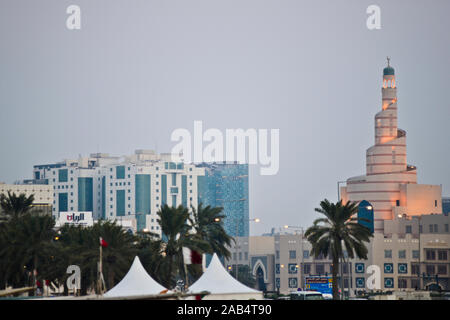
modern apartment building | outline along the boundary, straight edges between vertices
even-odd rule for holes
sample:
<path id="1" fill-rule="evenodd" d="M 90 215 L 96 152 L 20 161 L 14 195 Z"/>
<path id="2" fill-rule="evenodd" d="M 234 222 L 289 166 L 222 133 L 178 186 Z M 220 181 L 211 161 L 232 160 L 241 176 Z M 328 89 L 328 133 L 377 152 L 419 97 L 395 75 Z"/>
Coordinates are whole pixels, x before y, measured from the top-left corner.
<path id="1" fill-rule="evenodd" d="M 197 208 L 198 192 L 197 194 L 198 176 L 204 175 L 204 169 L 191 164 L 185 164 L 175 157 L 169 154 L 157 155 L 153 150 L 137 150 L 134 155 L 122 157 L 111 157 L 107 154 L 92 154 L 88 157 L 80 158 L 76 160 L 66 160 L 60 163 L 34 166 L 33 177 L 38 180 L 53 186 L 53 214 L 57 219 L 60 212 L 75 211 L 93 212 L 94 219 L 104 219 L 119 220 L 136 219 L 137 230 L 147 229 L 152 232 L 160 234 L 156 213 L 162 205 L 177 206 L 181 204 L 187 207 L 193 206 Z"/>
<path id="2" fill-rule="evenodd" d="M 203 163 L 198 166 L 205 169 L 205 174 L 198 177 L 198 202 L 203 204 L 203 206 L 222 207 L 223 213 L 226 217 L 224 224 L 226 232 L 231 236 L 248 237 L 249 233 L 249 171 L 248 164 L 228 163 L 219 163 L 207 164 Z"/>

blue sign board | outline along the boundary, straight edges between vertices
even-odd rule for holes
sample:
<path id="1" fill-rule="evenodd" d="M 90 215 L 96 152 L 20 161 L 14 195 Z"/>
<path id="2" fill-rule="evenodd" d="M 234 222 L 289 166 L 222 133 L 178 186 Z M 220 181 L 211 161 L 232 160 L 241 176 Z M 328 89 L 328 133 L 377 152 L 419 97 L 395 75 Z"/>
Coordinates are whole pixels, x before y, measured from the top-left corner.
<path id="1" fill-rule="evenodd" d="M 332 294 L 332 277 L 330 276 L 310 276 L 305 278 L 305 289 L 308 291 L 317 291 L 323 294 Z"/>

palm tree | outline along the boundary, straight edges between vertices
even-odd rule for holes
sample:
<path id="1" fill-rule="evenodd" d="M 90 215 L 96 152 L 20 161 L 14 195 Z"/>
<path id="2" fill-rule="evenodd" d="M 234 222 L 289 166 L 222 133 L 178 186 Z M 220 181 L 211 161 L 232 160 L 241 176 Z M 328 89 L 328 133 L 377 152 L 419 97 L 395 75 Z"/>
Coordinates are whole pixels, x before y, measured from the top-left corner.
<path id="1" fill-rule="evenodd" d="M 158 282 L 162 282 L 161 271 L 164 266 L 164 262 L 162 254 L 164 249 L 162 240 L 158 238 L 158 236 L 153 234 L 139 233 L 137 235 L 138 241 L 137 246 L 138 252 L 138 256 L 143 266 L 150 276 Z"/>
<path id="2" fill-rule="evenodd" d="M 8 191 L 8 195 L 6 196 L 3 194 L 0 195 L 0 206 L 4 213 L 7 217 L 9 216 L 15 218 L 30 211 L 34 200 L 34 195 L 27 196 L 23 193 L 18 196 L 14 193 Z"/>
<path id="3" fill-rule="evenodd" d="M 101 220 L 91 227 L 75 226 L 65 226 L 61 228 L 60 241 L 64 251 L 64 255 L 67 259 L 66 266 L 73 264 L 79 265 L 82 271 L 81 278 L 81 293 L 85 295 L 88 289 L 96 288 L 97 275 L 99 256 L 99 238 L 101 237 L 108 243 L 107 247 L 103 249 L 103 272 L 107 281 L 107 287 L 110 289 L 122 278 L 128 270 L 137 251 L 135 244 L 136 238 L 127 232 L 120 226 L 114 222 Z"/>
<path id="4" fill-rule="evenodd" d="M 204 252 L 210 248 L 207 242 L 196 237 L 192 231 L 192 226 L 188 224 L 190 214 L 188 209 L 181 205 L 176 208 L 165 205 L 156 214 L 160 217 L 157 220 L 161 228 L 163 245 L 163 259 L 162 263 L 165 267 L 161 269 L 162 284 L 167 288 L 173 288 L 175 284 L 175 279 L 177 275 L 182 275 L 186 280 L 187 276 L 184 266 L 183 255 L 182 250 L 184 246 L 199 252 Z"/>
<path id="5" fill-rule="evenodd" d="M 92 227 L 88 227 L 69 225 L 65 225 L 59 230 L 60 232 L 58 243 L 61 247 L 61 256 L 64 261 L 63 265 L 66 267 L 70 265 L 78 265 L 81 269 L 81 295 L 85 294 L 89 288 L 94 287 L 97 279 L 97 263 L 99 260 L 99 250 L 98 246 L 99 242 L 94 240 L 92 234 Z M 64 284 L 65 291 L 67 294 L 66 280 L 69 275 L 64 274 L 61 280 L 62 284 Z"/>
<path id="6" fill-rule="evenodd" d="M 341 200 L 335 204 L 326 199 L 320 202 L 320 208 L 316 208 L 315 211 L 324 215 L 325 218 L 316 219 L 311 227 L 306 231 L 305 236 L 312 245 L 311 255 L 315 255 L 316 259 L 319 255 L 327 256 L 330 254 L 332 258 L 333 298 L 338 300 L 338 292 L 337 277 L 339 264 L 339 260 L 344 257 L 344 246 L 350 259 L 356 256 L 360 259 L 367 259 L 368 250 L 364 242 L 370 242 L 370 238 L 373 234 L 368 228 L 358 223 L 354 216 L 358 211 L 358 203 L 349 201 L 343 206 Z"/>
<path id="7" fill-rule="evenodd" d="M 229 236 L 226 232 L 223 225 L 223 220 L 226 216 L 222 214 L 223 208 L 221 207 L 213 207 L 209 206 L 203 207 L 201 203 L 200 203 L 197 210 L 192 206 L 192 217 L 190 221 L 198 237 L 203 240 L 209 243 L 211 249 L 206 252 L 211 254 L 216 253 L 220 256 L 230 259 L 231 254 L 227 247 L 230 247 L 233 237 Z"/>
<path id="8" fill-rule="evenodd" d="M 92 242 L 97 245 L 95 247 L 99 253 L 99 238 L 101 237 L 108 243 L 107 247 L 103 249 L 103 257 L 104 261 L 103 265 L 103 269 L 109 290 L 119 281 L 123 278 L 131 265 L 135 256 L 137 253 L 137 249 L 135 244 L 136 238 L 114 222 L 108 221 L 100 221 L 92 227 Z"/>
<path id="9" fill-rule="evenodd" d="M 54 221 L 52 217 L 47 215 L 40 216 L 32 215 L 29 213 L 23 213 L 19 216 L 15 216 L 1 227 L 0 244 L 0 259 L 8 262 L 5 269 L 5 278 L 7 282 L 17 285 L 24 285 L 27 272 L 33 275 L 27 280 L 36 280 L 35 275 L 42 271 L 40 267 L 41 263 L 51 255 L 52 246 L 51 242 L 54 235 Z M 28 285 L 36 283 L 28 281 Z"/>

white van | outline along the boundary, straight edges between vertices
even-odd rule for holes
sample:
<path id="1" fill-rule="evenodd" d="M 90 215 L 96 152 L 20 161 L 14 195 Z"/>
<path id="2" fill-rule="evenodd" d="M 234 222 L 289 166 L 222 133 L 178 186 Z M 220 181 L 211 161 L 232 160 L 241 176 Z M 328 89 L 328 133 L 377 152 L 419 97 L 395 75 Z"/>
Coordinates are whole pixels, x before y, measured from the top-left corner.
<path id="1" fill-rule="evenodd" d="M 290 293 L 290 300 L 324 300 L 322 293 L 321 293 L 317 291 L 293 291 L 291 292 Z"/>

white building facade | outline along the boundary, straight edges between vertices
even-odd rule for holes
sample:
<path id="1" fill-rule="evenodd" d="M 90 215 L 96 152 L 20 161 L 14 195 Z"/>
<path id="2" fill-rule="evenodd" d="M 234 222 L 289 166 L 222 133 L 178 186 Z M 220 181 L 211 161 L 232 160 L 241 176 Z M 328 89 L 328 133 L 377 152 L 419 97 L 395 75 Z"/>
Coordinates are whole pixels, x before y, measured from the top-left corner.
<path id="1" fill-rule="evenodd" d="M 106 154 L 92 154 L 88 157 L 71 160 L 66 160 L 60 163 L 34 166 L 33 177 L 38 180 L 53 186 L 53 216 L 58 219 L 60 212 L 92 212 L 95 220 L 104 219 L 123 221 L 124 220 L 135 220 L 138 232 L 144 229 L 160 235 L 156 212 L 165 204 L 173 206 L 197 207 L 198 197 L 197 178 L 204 174 L 204 168 L 199 168 L 191 164 L 187 164 L 169 154 L 157 155 L 153 150 L 137 150 L 134 155 L 122 157 L 111 157 Z"/>

